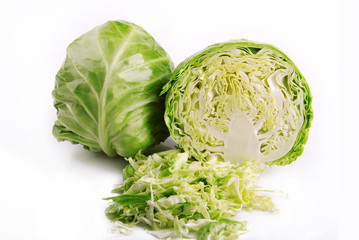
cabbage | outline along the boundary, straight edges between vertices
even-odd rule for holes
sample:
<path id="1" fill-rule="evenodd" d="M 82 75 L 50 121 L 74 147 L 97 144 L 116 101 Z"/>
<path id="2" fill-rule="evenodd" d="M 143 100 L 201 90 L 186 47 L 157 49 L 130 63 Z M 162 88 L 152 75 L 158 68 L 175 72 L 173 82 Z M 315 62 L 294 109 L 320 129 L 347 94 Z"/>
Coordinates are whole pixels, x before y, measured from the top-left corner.
<path id="1" fill-rule="evenodd" d="M 171 150 L 147 156 L 138 153 L 134 158 L 129 158 L 129 163 L 123 171 L 123 182 L 112 191 L 117 195 L 106 199 L 112 201 L 106 210 L 107 216 L 115 222 L 119 222 L 120 231 L 137 224 L 143 224 L 150 228 L 150 233 L 160 238 L 177 237 L 188 237 L 197 232 L 197 239 L 237 239 L 239 235 L 246 231 L 246 222 L 229 219 L 239 213 L 241 209 L 271 211 L 275 209 L 270 197 L 260 194 L 260 190 L 253 184 L 261 171 L 254 162 L 247 162 L 241 165 L 212 159 L 206 162 L 189 159 L 188 152 L 181 152 L 177 150 Z"/>
<path id="2" fill-rule="evenodd" d="M 53 93 L 54 105 L 57 110 L 58 120 L 54 123 L 53 134 L 59 141 L 67 140 L 76 144 L 82 144 L 85 148 L 95 152 L 102 151 L 109 156 L 121 155 L 126 156 L 133 156 L 140 150 L 144 150 L 166 139 L 169 135 L 163 119 L 164 109 L 164 97 L 159 97 L 160 90 L 169 79 L 173 68 L 172 62 L 166 53 L 155 41 L 150 35 L 137 25 L 122 21 L 110 21 L 86 33 L 71 43 L 67 49 L 66 60 L 56 76 L 56 84 Z"/>
<path id="3" fill-rule="evenodd" d="M 216 44 L 211 46 L 181 63 L 176 69 L 171 79 L 163 89 L 162 93 L 167 92 L 166 99 L 165 121 L 171 136 L 178 145 L 193 157 L 199 160 L 207 160 L 214 158 L 239 163 L 254 160 L 258 163 L 284 165 L 289 164 L 300 156 L 307 140 L 311 123 L 313 116 L 311 104 L 312 98 L 308 84 L 293 62 L 286 55 L 276 48 L 270 45 L 244 40 Z"/>

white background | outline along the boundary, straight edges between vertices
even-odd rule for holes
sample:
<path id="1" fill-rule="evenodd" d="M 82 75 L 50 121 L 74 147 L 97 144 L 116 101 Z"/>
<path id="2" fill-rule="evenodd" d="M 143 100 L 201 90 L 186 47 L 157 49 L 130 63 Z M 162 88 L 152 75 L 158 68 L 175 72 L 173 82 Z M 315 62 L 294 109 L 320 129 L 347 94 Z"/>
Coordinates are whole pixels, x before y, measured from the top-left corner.
<path id="1" fill-rule="evenodd" d="M 358 67 L 348 58 L 358 52 L 357 22 L 355 22 L 356 5 L 347 3 L 339 4 L 335 1 L 284 1 L 239 1 L 234 0 L 206 1 L 191 0 L 171 1 L 89 1 L 62 0 L 55 4 L 50 1 L 12 1 L 0 6 L 0 158 L 0 239 L 88 239 L 116 239 L 110 232 L 111 225 L 103 213 L 107 203 L 101 199 L 108 196 L 114 185 L 121 182 L 123 168 L 127 163 L 121 158 L 109 158 L 102 154 L 91 153 L 80 146 L 56 141 L 51 133 L 56 114 L 51 96 L 56 74 L 65 57 L 65 49 L 74 39 L 90 29 L 107 21 L 120 19 L 133 22 L 143 27 L 164 47 L 176 65 L 183 59 L 213 43 L 244 38 L 273 44 L 285 52 L 296 64 L 306 78 L 313 94 L 313 105 L 315 117 L 304 153 L 298 160 L 289 166 L 269 168 L 257 183 L 265 188 L 280 190 L 288 194 L 288 198 L 274 198 L 281 214 L 273 214 L 257 212 L 243 213 L 240 217 L 249 221 L 249 233 L 243 235 L 241 239 L 262 240 L 266 239 L 285 240 L 339 240 L 339 227 L 342 239 L 351 239 L 350 232 L 355 223 L 343 223 L 355 202 L 351 194 L 357 191 L 351 175 L 355 174 L 358 164 L 353 165 L 354 157 L 346 150 L 340 150 L 340 142 L 348 149 L 355 148 L 355 137 L 349 138 L 339 133 L 353 130 L 357 119 L 351 115 L 355 108 L 353 104 L 356 98 L 354 80 L 358 78 Z M 140 229 L 136 229 L 128 236 L 120 239 L 155 239 Z"/>

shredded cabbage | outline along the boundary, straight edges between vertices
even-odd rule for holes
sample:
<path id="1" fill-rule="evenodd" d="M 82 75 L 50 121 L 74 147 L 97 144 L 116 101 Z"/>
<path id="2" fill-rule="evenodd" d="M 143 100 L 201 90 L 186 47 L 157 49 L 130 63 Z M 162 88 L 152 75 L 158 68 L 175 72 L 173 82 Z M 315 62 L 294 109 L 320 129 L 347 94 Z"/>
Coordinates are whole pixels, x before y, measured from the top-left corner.
<path id="1" fill-rule="evenodd" d="M 133 158 L 128 159 L 129 163 L 123 171 L 123 182 L 112 191 L 118 195 L 113 197 L 105 198 L 105 200 L 113 200 L 106 210 L 107 216 L 114 221 L 119 221 L 129 226 L 133 226 L 137 224 L 143 224 L 150 228 L 150 233 L 160 238 L 179 237 L 190 237 L 197 232 L 197 239 L 237 239 L 239 235 L 246 231 L 246 222 L 233 220 L 231 218 L 238 214 L 242 209 L 253 210 L 274 211 L 274 206 L 270 197 L 261 194 L 254 182 L 262 170 L 252 162 L 247 162 L 241 165 L 220 161 L 214 158 L 206 162 L 189 159 L 188 152 L 180 152 L 180 150 L 170 150 L 148 156 L 139 153 Z"/>

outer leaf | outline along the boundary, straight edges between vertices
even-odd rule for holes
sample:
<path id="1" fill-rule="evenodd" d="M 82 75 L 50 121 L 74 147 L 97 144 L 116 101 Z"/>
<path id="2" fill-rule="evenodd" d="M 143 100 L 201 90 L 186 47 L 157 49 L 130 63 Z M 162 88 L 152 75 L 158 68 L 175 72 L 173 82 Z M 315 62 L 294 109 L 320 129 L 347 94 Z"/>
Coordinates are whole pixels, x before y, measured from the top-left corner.
<path id="1" fill-rule="evenodd" d="M 79 143 L 92 151 L 103 151 L 110 156 L 120 155 L 125 156 L 132 156 L 140 150 L 144 150 L 164 140 L 168 135 L 163 119 L 163 98 L 158 96 L 162 87 L 168 80 L 173 68 L 172 62 L 166 53 L 155 41 L 150 35 L 137 25 L 122 21 L 111 21 L 95 28 L 77 39 L 69 45 L 65 62 L 57 74 L 55 88 L 53 95 L 58 118 L 53 129 L 54 136 L 60 141 L 67 140 L 73 143 Z"/>

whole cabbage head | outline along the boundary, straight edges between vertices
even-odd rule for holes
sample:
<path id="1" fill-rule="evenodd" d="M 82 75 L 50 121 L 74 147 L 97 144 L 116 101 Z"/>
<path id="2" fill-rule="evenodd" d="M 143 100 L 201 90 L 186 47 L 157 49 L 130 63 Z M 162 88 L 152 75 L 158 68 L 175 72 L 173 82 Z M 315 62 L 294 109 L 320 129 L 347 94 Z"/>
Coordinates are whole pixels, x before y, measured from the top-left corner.
<path id="1" fill-rule="evenodd" d="M 166 101 L 165 121 L 172 137 L 176 143 L 193 157 L 199 160 L 208 160 L 212 158 L 234 162 L 241 162 L 252 160 L 268 164 L 286 165 L 294 161 L 303 151 L 303 147 L 307 140 L 311 123 L 313 116 L 311 104 L 312 98 L 308 84 L 293 62 L 282 52 L 273 46 L 245 40 L 240 40 L 213 45 L 182 62 L 176 69 L 170 81 L 164 88 L 162 93 L 167 92 Z"/>
<path id="2" fill-rule="evenodd" d="M 110 21 L 97 27 L 81 36 L 68 46 L 65 62 L 56 75 L 56 84 L 53 93 L 54 105 L 57 110 L 57 120 L 53 128 L 53 134 L 60 141 L 67 140 L 75 144 L 79 143 L 91 151 L 103 151 L 109 156 L 121 155 L 128 157 L 133 156 L 140 150 L 144 150 L 166 139 L 169 135 L 163 119 L 164 109 L 164 97 L 158 97 L 163 86 L 169 79 L 173 69 L 173 65 L 169 57 L 166 53 L 146 31 L 134 24 L 123 21 Z"/>

